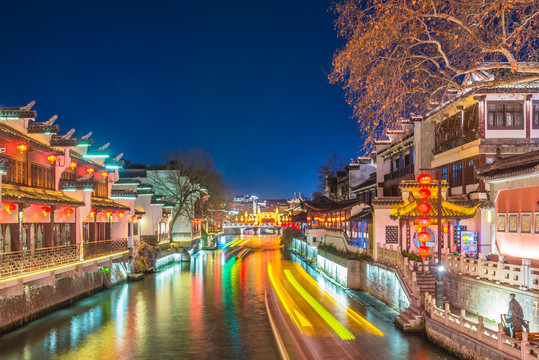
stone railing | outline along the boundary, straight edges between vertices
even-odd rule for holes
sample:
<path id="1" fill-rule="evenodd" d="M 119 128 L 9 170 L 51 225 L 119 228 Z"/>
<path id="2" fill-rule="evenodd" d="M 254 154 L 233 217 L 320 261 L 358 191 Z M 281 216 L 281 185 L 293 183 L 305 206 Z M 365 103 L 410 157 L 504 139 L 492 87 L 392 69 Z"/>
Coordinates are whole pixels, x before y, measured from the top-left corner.
<path id="1" fill-rule="evenodd" d="M 84 259 L 89 259 L 107 255 L 124 251 L 128 250 L 127 245 L 127 238 L 119 238 L 121 239 L 102 240 L 104 241 L 88 242 L 83 244 L 83 253 Z"/>
<path id="2" fill-rule="evenodd" d="M 424 305 L 426 312 L 430 317 L 434 321 L 444 325 L 452 330 L 472 338 L 509 356 L 525 360 L 533 359 L 537 360 L 539 349 L 528 342 L 528 333 L 522 333 L 522 341 L 506 335 L 503 330 L 502 324 L 498 323 L 496 330 L 485 327 L 483 317 L 479 316 L 477 323 L 466 319 L 465 310 L 461 310 L 461 315 L 452 314 L 447 303 L 444 309 L 436 308 L 435 301 L 431 295 L 426 293 Z"/>
<path id="3" fill-rule="evenodd" d="M 378 247 L 377 252 L 377 261 L 395 267 L 403 279 L 408 290 L 413 297 L 417 297 L 420 293 L 417 281 L 416 271 L 413 264 L 409 260 L 408 258 L 403 256 L 400 246 L 394 245 L 395 246 L 385 245 L 388 247 Z"/>
<path id="4" fill-rule="evenodd" d="M 501 261 L 493 261 L 483 260 L 483 255 L 479 254 L 478 259 L 465 257 L 464 255 L 457 255 L 449 253 L 443 253 L 442 258 L 443 262 L 448 271 L 461 275 L 463 274 L 474 277 L 477 279 L 483 279 L 493 281 L 497 283 L 505 283 L 512 286 L 517 286 L 521 289 L 526 290 L 526 289 L 539 290 L 539 269 L 530 267 L 529 260 L 524 259 L 522 265 L 514 265 L 503 262 L 503 258 L 499 257 Z"/>
<path id="5" fill-rule="evenodd" d="M 44 269 L 75 262 L 80 260 L 80 244 L 74 244 L 72 245 L 67 245 L 54 247 L 20 251 L 16 252 L 0 253 L 0 278 L 16 275 L 26 272 Z"/>

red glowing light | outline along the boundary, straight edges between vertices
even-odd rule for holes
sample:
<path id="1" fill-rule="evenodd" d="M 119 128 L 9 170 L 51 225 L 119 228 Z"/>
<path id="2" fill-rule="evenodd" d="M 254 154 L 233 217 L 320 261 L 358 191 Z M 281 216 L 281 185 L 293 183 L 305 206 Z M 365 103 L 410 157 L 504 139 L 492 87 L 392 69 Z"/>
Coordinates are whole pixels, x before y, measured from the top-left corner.
<path id="1" fill-rule="evenodd" d="M 419 212 L 425 215 L 431 211 L 431 207 L 430 204 L 426 203 L 421 203 L 419 204 L 418 204 L 417 208 Z"/>
<path id="2" fill-rule="evenodd" d="M 425 243 L 429 241 L 431 237 L 430 233 L 426 232 L 427 231 L 423 231 L 418 233 L 418 240 L 423 243 Z"/>
<path id="3" fill-rule="evenodd" d="M 432 178 L 429 174 L 421 174 L 420 176 L 419 174 L 418 181 L 419 183 L 424 186 L 429 184 L 431 182 Z"/>
<path id="4" fill-rule="evenodd" d="M 428 227 L 431 223 L 431 219 L 426 217 L 420 217 L 419 219 L 418 217 L 417 223 L 419 227 L 424 228 Z"/>
<path id="5" fill-rule="evenodd" d="M 56 160 L 58 158 L 54 155 L 49 155 L 47 159 L 49 160 L 52 165 Z"/>
<path id="6" fill-rule="evenodd" d="M 66 208 L 65 207 L 64 212 L 67 216 L 71 216 L 69 215 L 73 214 L 74 210 L 71 208 Z"/>
<path id="7" fill-rule="evenodd" d="M 3 205 L 4 210 L 8 212 L 8 214 L 11 214 L 11 211 L 15 210 L 16 206 L 14 204 L 10 203 L 7 203 Z"/>
<path id="8" fill-rule="evenodd" d="M 26 151 L 27 150 L 27 146 L 23 144 L 20 144 L 16 146 L 17 150 L 19 150 L 20 153 L 23 154 L 25 150 Z"/>
<path id="9" fill-rule="evenodd" d="M 43 206 L 42 208 L 41 206 L 41 211 L 44 215 L 45 217 L 51 210 L 51 208 L 47 206 Z"/>
<path id="10" fill-rule="evenodd" d="M 424 200 L 430 197 L 431 195 L 431 191 L 429 189 L 425 188 L 422 188 L 418 190 L 418 197 L 422 200 Z"/>
<path id="11" fill-rule="evenodd" d="M 422 257 L 423 260 L 425 260 L 425 258 L 429 256 L 431 251 L 429 247 L 426 246 L 422 246 L 418 248 L 418 255 Z"/>

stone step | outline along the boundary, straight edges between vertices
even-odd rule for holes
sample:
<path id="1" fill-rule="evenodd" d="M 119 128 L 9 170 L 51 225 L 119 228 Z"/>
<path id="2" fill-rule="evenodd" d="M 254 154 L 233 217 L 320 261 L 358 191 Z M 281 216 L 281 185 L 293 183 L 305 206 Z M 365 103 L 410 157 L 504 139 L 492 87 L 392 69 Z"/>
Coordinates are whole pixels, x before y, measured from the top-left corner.
<path id="1" fill-rule="evenodd" d="M 406 310 L 409 313 L 415 316 L 421 316 L 421 315 L 423 311 L 420 309 L 411 304 L 410 305 Z"/>
<path id="2" fill-rule="evenodd" d="M 407 323 L 411 325 L 415 318 L 409 314 L 405 312 L 400 312 L 399 316 Z"/>

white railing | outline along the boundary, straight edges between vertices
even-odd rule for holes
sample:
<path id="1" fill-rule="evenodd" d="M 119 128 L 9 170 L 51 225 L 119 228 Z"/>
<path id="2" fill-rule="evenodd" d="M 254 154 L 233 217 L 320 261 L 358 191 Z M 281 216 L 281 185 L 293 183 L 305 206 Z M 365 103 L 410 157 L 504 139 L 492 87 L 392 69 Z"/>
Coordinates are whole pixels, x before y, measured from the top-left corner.
<path id="1" fill-rule="evenodd" d="M 530 267 L 528 260 L 523 260 L 523 264 L 519 265 L 510 264 L 503 262 L 503 258 L 499 257 L 501 261 L 493 261 L 483 260 L 483 255 L 479 254 L 478 259 L 472 258 L 468 258 L 463 255 L 458 255 L 450 253 L 443 253 L 442 258 L 443 262 L 448 271 L 461 275 L 466 275 L 474 277 L 478 279 L 483 279 L 497 282 L 498 283 L 505 283 L 512 286 L 517 286 L 521 289 L 530 289 L 539 290 L 539 269 Z"/>
<path id="2" fill-rule="evenodd" d="M 426 312 L 430 317 L 434 321 L 444 325 L 458 332 L 475 339 L 484 344 L 500 351 L 507 355 L 524 360 L 528 360 L 532 359 L 537 360 L 539 349 L 528 342 L 528 333 L 522 333 L 522 341 L 506 335 L 503 330 L 502 324 L 497 323 L 497 331 L 485 327 L 483 317 L 479 316 L 477 324 L 465 318 L 465 310 L 461 310 L 461 314 L 457 315 L 450 312 L 449 304 L 445 303 L 445 309 L 441 309 L 436 306 L 432 295 L 426 293 L 424 305 Z"/>
<path id="3" fill-rule="evenodd" d="M 412 296 L 419 299 L 420 290 L 417 281 L 416 271 L 413 265 L 408 258 L 403 256 L 400 246 L 385 245 L 387 247 L 378 247 L 377 252 L 377 261 L 390 265 L 399 270 L 402 277 Z"/>

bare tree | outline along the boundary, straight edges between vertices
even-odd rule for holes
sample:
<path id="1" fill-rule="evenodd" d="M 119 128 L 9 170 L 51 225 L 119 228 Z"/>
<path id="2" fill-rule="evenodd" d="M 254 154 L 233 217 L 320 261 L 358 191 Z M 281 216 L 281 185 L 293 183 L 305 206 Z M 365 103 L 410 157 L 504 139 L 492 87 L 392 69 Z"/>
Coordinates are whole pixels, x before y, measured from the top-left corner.
<path id="1" fill-rule="evenodd" d="M 337 171 L 345 170 L 343 168 L 347 165 L 340 155 L 332 153 L 329 157 L 327 161 L 317 169 L 318 177 L 317 190 L 323 194 L 324 194 L 328 185 L 327 181 L 337 177 Z"/>
<path id="2" fill-rule="evenodd" d="M 206 214 L 206 208 L 222 202 L 226 195 L 226 186 L 223 181 L 222 176 L 216 169 L 213 157 L 208 153 L 198 148 L 185 151 L 179 150 L 163 154 L 166 164 L 159 170 L 149 175 L 157 194 L 165 196 L 166 201 L 174 205 L 169 231 L 170 233 L 178 219 L 182 218 L 191 220 L 197 211 L 200 215 Z"/>
<path id="3" fill-rule="evenodd" d="M 382 129 L 392 125 L 401 117 L 407 117 L 411 113 L 422 114 L 460 92 L 483 87 L 491 87 L 539 79 L 539 68 L 537 51 L 539 20 L 539 0 L 345 0 L 333 7 L 338 17 L 335 24 L 339 36 L 346 39 L 346 43 L 333 57 L 333 70 L 329 76 L 330 82 L 342 84 L 348 101 L 363 130 L 370 136 L 369 140 Z M 484 71 L 489 71 L 488 81 L 468 81 L 486 76 Z"/>

